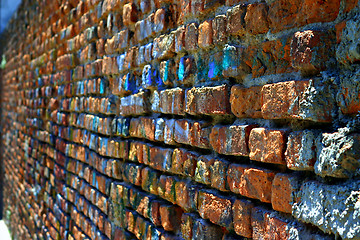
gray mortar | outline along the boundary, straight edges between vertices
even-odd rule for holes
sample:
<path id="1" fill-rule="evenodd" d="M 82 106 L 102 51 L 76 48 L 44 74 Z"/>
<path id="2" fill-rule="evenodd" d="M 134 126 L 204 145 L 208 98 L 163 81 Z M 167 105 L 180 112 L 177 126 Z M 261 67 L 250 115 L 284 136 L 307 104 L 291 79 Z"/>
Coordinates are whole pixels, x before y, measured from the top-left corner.
<path id="1" fill-rule="evenodd" d="M 360 37 L 360 18 L 357 14 L 354 18 L 346 22 L 346 26 L 342 32 L 341 41 L 336 50 L 336 58 L 338 62 L 342 64 L 346 67 L 348 67 L 356 60 L 360 60 L 360 45 L 359 41 Z"/>
<path id="2" fill-rule="evenodd" d="M 314 121 L 323 120 L 321 115 L 319 115 L 319 111 L 326 111 L 330 110 L 330 114 L 333 120 L 336 115 L 336 110 L 335 108 L 336 104 L 334 100 L 335 98 L 335 91 L 334 86 L 335 78 L 330 73 L 326 72 L 322 72 L 322 78 L 315 78 L 310 80 L 308 88 L 306 89 L 300 102 L 299 103 L 299 115 L 301 119 Z"/>
<path id="3" fill-rule="evenodd" d="M 293 206 L 292 215 L 296 218 L 307 223 L 310 223 L 317 226 L 326 233 L 332 233 L 344 239 L 360 239 L 360 196 L 359 187 L 360 181 L 350 181 L 336 185 L 329 185 L 313 181 L 310 181 L 303 183 L 301 188 L 297 195 L 297 202 Z"/>
<path id="4" fill-rule="evenodd" d="M 348 127 L 337 130 L 339 131 L 331 134 L 327 133 L 322 134 L 317 141 L 317 154 L 318 158 L 315 164 L 315 173 L 322 177 L 329 176 L 339 178 L 349 178 L 354 176 L 359 175 L 360 157 L 360 137 L 352 133 Z"/>

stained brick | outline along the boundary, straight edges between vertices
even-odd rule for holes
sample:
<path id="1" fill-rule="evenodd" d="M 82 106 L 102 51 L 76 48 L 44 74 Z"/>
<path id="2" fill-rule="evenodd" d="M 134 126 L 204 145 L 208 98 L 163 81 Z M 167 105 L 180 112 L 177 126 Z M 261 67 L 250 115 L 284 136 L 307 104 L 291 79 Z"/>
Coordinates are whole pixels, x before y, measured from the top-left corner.
<path id="1" fill-rule="evenodd" d="M 275 175 L 272 185 L 272 190 L 271 201 L 273 209 L 279 211 L 288 213 L 292 213 L 292 204 L 295 203 L 296 193 L 300 187 L 300 183 L 299 185 L 300 180 L 298 177 L 291 174 L 285 174 L 279 173 Z"/>
<path id="2" fill-rule="evenodd" d="M 226 114 L 230 114 L 230 109 L 228 85 L 222 85 L 215 87 L 209 87 L 193 88 L 186 91 L 186 112 L 193 115 L 200 114 L 213 115 Z"/>
<path id="3" fill-rule="evenodd" d="M 286 143 L 287 131 L 285 130 L 280 130 L 261 128 L 252 128 L 249 138 L 249 144 L 250 154 L 249 156 L 251 160 L 259 161 L 269 163 L 286 164 L 284 155 L 286 147 Z"/>
<path id="4" fill-rule="evenodd" d="M 232 113 L 239 118 L 251 117 L 252 118 L 262 118 L 261 111 L 261 91 L 262 87 L 255 86 L 255 87 L 246 88 L 236 85 L 231 88 L 231 93 L 230 100 Z"/>
<path id="5" fill-rule="evenodd" d="M 249 136 L 251 129 L 257 125 L 231 125 L 229 126 L 217 126 L 213 127 L 210 136 L 210 143 L 214 150 L 218 153 L 228 155 L 245 156 L 249 156 L 249 151 L 248 146 Z"/>

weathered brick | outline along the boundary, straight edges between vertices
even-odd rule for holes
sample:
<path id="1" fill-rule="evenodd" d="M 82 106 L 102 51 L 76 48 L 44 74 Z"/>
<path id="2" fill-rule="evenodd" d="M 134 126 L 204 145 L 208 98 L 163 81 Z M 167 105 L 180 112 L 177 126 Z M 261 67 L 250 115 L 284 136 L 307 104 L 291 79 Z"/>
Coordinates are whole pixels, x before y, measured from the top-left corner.
<path id="1" fill-rule="evenodd" d="M 229 188 L 227 184 L 227 181 L 226 176 L 229 164 L 227 161 L 219 159 L 215 159 L 214 163 L 210 166 L 211 174 L 211 187 L 214 188 L 215 188 L 221 191 L 227 191 Z"/>
<path id="2" fill-rule="evenodd" d="M 232 223 L 233 219 L 232 210 L 233 199 L 221 196 L 209 191 L 200 190 L 198 198 L 198 209 L 199 213 L 202 218 L 207 219 L 216 224 L 230 229 L 233 227 Z"/>
<path id="3" fill-rule="evenodd" d="M 124 116 L 133 115 L 139 115 L 148 113 L 150 111 L 150 107 L 148 95 L 148 92 L 140 92 L 140 93 L 121 98 L 121 102 L 120 106 L 121 106 L 120 110 L 120 114 Z"/>
<path id="4" fill-rule="evenodd" d="M 247 31 L 253 34 L 259 34 L 266 33 L 269 29 L 269 22 L 267 17 L 268 13 L 268 6 L 264 3 L 253 3 L 255 4 L 250 4 L 248 5 L 246 10 L 246 14 L 244 18 L 245 22 L 246 30 Z"/>
<path id="5" fill-rule="evenodd" d="M 316 151 L 315 140 L 317 136 L 316 132 L 309 130 L 300 131 L 292 132 L 288 135 L 287 146 L 285 154 L 285 158 L 287 166 L 289 169 L 301 171 L 304 170 L 313 170 L 316 159 Z"/>
<path id="6" fill-rule="evenodd" d="M 178 174 L 187 176 L 192 177 L 194 177 L 197 162 L 198 154 L 194 152 L 191 152 L 181 148 L 175 148 L 173 152 L 172 157 L 171 172 Z"/>
<path id="7" fill-rule="evenodd" d="M 197 239 L 202 240 L 209 240 L 222 239 L 224 233 L 220 226 L 213 224 L 201 218 L 194 220 L 193 231 L 193 236 L 196 236 Z"/>
<path id="8" fill-rule="evenodd" d="M 221 154 L 229 155 L 244 156 L 249 156 L 249 150 L 248 146 L 249 136 L 251 129 L 257 125 L 232 125 L 230 126 L 217 126 L 213 127 L 210 136 L 210 143 L 213 149 L 217 152 Z"/>
<path id="9" fill-rule="evenodd" d="M 198 187 L 192 183 L 188 181 L 177 181 L 175 184 L 176 204 L 186 211 L 193 211 L 197 209 L 198 189 Z"/>
<path id="10" fill-rule="evenodd" d="M 252 198 L 259 199 L 260 201 L 269 203 L 271 202 L 272 182 L 274 178 L 276 173 L 275 171 L 259 168 L 253 168 L 251 167 L 244 170 L 244 174 L 242 176 L 240 186 L 240 194 Z"/>
<path id="11" fill-rule="evenodd" d="M 124 25 L 129 27 L 134 24 L 136 23 L 138 15 L 138 10 L 137 12 L 136 5 L 133 3 L 128 3 L 123 6 L 123 12 L 122 17 L 123 15 L 123 21 Z"/>
<path id="12" fill-rule="evenodd" d="M 306 30 L 308 31 L 296 32 L 293 37 L 291 44 L 291 52 L 292 66 L 297 69 L 301 71 L 303 75 L 314 75 L 327 68 L 330 65 L 327 62 L 334 54 L 333 46 L 335 42 L 335 34 L 321 31 Z"/>
<path id="13" fill-rule="evenodd" d="M 203 22 L 199 25 L 198 42 L 198 44 L 200 48 L 208 48 L 212 45 L 213 41 L 212 36 L 213 38 L 213 31 L 212 24 L 212 20 L 208 20 Z"/>
<path id="14" fill-rule="evenodd" d="M 251 130 L 249 138 L 249 144 L 250 154 L 249 156 L 251 160 L 259 161 L 269 163 L 286 164 L 284 155 L 286 146 L 286 142 L 287 132 L 286 130 L 280 130 L 261 128 L 255 128 Z"/>
<path id="15" fill-rule="evenodd" d="M 227 20 L 226 15 L 219 15 L 215 17 L 212 22 L 212 29 L 213 37 L 212 35 L 213 43 L 216 44 L 225 44 L 227 39 L 226 29 L 227 25 Z"/>
<path id="16" fill-rule="evenodd" d="M 185 102 L 184 104 L 185 98 L 184 90 L 180 88 L 173 88 L 175 89 L 170 89 L 164 90 L 160 92 L 160 110 L 162 113 L 169 114 L 183 115 L 185 114 L 184 110 Z"/>
<path id="17" fill-rule="evenodd" d="M 195 181 L 205 184 L 210 185 L 211 183 L 211 167 L 213 166 L 214 162 L 215 161 L 213 157 L 209 156 L 200 156 L 198 159 L 196 168 L 195 173 Z"/>
<path id="18" fill-rule="evenodd" d="M 185 33 L 185 40 L 184 38 L 185 45 L 185 49 L 188 51 L 193 51 L 197 50 L 198 46 L 198 28 L 196 24 L 195 23 L 191 23 L 186 26 Z"/>
<path id="19" fill-rule="evenodd" d="M 173 231 L 180 228 L 180 224 L 182 212 L 181 208 L 178 207 L 174 205 L 161 205 L 159 209 L 161 220 L 161 224 L 163 228 L 167 231 Z"/>
<path id="20" fill-rule="evenodd" d="M 249 238 L 253 237 L 252 236 L 251 215 L 252 209 L 253 209 L 255 205 L 249 200 L 243 199 L 236 199 L 233 204 L 232 208 L 233 214 L 233 220 L 234 230 L 236 234 Z"/>
<path id="21" fill-rule="evenodd" d="M 215 87 L 209 87 L 193 88 L 186 91 L 186 112 L 193 115 L 199 114 L 212 115 L 216 115 L 231 114 L 230 109 L 228 85 L 222 85 Z"/>
<path id="22" fill-rule="evenodd" d="M 322 88 L 320 85 L 316 86 L 312 80 L 309 81 L 305 80 L 303 81 L 291 81 L 265 85 L 262 89 L 262 105 L 261 109 L 263 117 L 266 119 L 300 119 L 321 122 L 327 122 L 331 121 L 332 117 L 331 113 L 333 106 L 332 98 L 331 94 L 327 88 Z M 313 102 L 311 107 L 305 104 L 308 100 L 308 95 L 309 88 L 314 89 L 320 88 L 312 96 Z M 324 103 L 319 104 L 317 103 L 321 101 Z"/>
<path id="23" fill-rule="evenodd" d="M 273 209 L 279 211 L 288 213 L 292 213 L 292 204 L 295 203 L 296 194 L 300 187 L 300 179 L 292 174 L 279 173 L 275 175 L 272 185 L 271 193 L 272 191 L 271 200 L 271 201 Z"/>
<path id="24" fill-rule="evenodd" d="M 261 109 L 261 91 L 262 87 L 258 86 L 246 88 L 236 85 L 231 88 L 231 92 L 230 99 L 232 113 L 239 118 L 251 117 L 252 118 L 262 118 Z"/>
<path id="25" fill-rule="evenodd" d="M 241 35 L 245 33 L 245 18 L 244 20 L 246 13 L 246 5 L 242 4 L 240 4 L 228 10 L 226 14 L 227 18 L 227 32 L 232 35 Z"/>
<path id="26" fill-rule="evenodd" d="M 249 166 L 245 165 L 235 164 L 231 164 L 228 166 L 227 175 L 227 185 L 229 186 L 229 190 L 235 193 L 240 193 L 240 190 L 242 182 L 243 175 L 245 170 L 249 168 Z"/>

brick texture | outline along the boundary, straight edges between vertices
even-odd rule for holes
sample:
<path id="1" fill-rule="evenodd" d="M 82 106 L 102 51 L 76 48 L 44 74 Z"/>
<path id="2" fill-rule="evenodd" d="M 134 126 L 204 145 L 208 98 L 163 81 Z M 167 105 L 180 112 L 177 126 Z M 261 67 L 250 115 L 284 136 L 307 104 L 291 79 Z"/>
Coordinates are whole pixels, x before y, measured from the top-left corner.
<path id="1" fill-rule="evenodd" d="M 283 239 L 360 239 L 359 221 L 357 217 L 359 165 L 359 126 L 358 113 L 360 109 L 359 58 L 359 0 L 278 0 L 256 1 L 234 0 L 138 0 L 134 1 L 112 0 L 24 0 L 1 35 L 0 53 L 1 107 L 1 155 L 3 210 L 2 215 L 14 239 L 128 240 L 133 239 L 190 240 Z"/>

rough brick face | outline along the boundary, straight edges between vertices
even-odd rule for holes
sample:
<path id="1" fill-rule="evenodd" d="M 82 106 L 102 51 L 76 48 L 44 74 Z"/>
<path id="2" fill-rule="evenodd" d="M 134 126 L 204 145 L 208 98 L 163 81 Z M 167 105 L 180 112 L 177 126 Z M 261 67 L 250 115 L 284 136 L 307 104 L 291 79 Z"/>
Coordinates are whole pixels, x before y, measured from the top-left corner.
<path id="1" fill-rule="evenodd" d="M 286 138 L 287 130 L 279 130 L 260 128 L 255 128 L 251 130 L 249 138 L 250 159 L 252 160 L 270 163 L 285 164 L 285 160 L 284 156 L 285 150 Z"/>
<path id="2" fill-rule="evenodd" d="M 358 212 L 360 152 L 360 142 L 358 112 L 360 108 L 359 62 L 360 58 L 360 24 L 358 0 L 276 0 L 256 1 L 234 0 L 56 0 L 24 0 L 2 33 L 0 74 L 1 84 L 1 153 L 3 218 L 14 239 L 85 239 L 108 240 L 152 239 L 167 240 L 306 239 L 360 239 Z"/>

